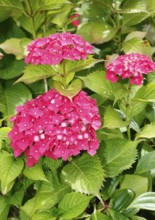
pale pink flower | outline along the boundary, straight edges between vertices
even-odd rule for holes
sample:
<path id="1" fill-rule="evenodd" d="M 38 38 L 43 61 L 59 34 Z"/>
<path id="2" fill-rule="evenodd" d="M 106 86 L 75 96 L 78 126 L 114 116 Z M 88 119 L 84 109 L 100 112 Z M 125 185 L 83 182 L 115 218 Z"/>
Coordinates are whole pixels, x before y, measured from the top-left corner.
<path id="1" fill-rule="evenodd" d="M 82 150 L 87 151 L 90 155 L 94 155 L 99 146 L 95 131 L 99 129 L 101 125 L 101 121 L 95 99 L 91 99 L 85 92 L 81 91 L 72 99 L 72 101 L 68 98 L 59 94 L 56 90 L 52 89 L 44 94 L 38 97 L 27 102 L 22 106 L 17 107 L 17 112 L 16 116 L 12 117 L 11 120 L 14 124 L 9 136 L 11 140 L 11 145 L 14 151 L 14 156 L 17 157 L 24 153 L 27 158 L 27 165 L 32 166 L 37 163 L 40 157 L 45 156 L 55 159 L 61 158 L 66 161 L 70 156 L 74 156 L 78 155 Z"/>
<path id="2" fill-rule="evenodd" d="M 143 81 L 144 78 L 143 75 L 155 71 L 155 62 L 152 61 L 148 56 L 136 53 L 131 53 L 133 54 L 120 55 L 116 60 L 109 64 L 106 68 L 107 69 L 106 74 L 106 79 L 110 80 L 112 82 L 117 82 L 119 78 L 119 77 L 123 79 L 129 78 L 131 84 L 141 85 Z"/>
<path id="3" fill-rule="evenodd" d="M 37 39 L 32 41 L 27 47 L 27 51 L 28 53 L 25 59 L 25 61 L 28 65 L 28 63 L 35 64 L 41 64 L 54 65 L 58 64 L 63 60 L 65 59 L 70 60 L 79 60 L 83 59 L 83 60 L 87 58 L 88 54 L 93 54 L 93 46 L 91 45 L 87 42 L 80 36 L 75 34 L 67 33 L 57 33 L 51 35 L 47 37 Z"/>

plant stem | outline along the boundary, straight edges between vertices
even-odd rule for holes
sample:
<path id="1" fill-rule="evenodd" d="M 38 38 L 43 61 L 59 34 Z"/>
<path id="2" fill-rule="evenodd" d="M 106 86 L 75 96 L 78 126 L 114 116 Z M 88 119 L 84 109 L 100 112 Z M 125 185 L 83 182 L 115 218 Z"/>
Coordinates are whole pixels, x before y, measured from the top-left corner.
<path id="1" fill-rule="evenodd" d="M 25 2 L 27 6 L 29 16 L 31 20 L 32 31 L 33 39 L 37 38 L 36 37 L 36 31 L 35 27 L 34 18 L 33 12 L 31 7 L 30 2 L 31 1 L 27 0 Z"/>
<path id="2" fill-rule="evenodd" d="M 129 84 L 128 89 L 128 91 L 126 99 L 126 104 L 125 102 L 126 106 L 126 122 L 128 123 L 127 128 L 127 135 L 130 141 L 131 139 L 130 124 L 131 120 L 130 113 L 130 104 L 131 106 L 130 100 L 131 86 L 131 84 Z"/>
<path id="3" fill-rule="evenodd" d="M 44 80 L 44 84 L 45 92 L 49 91 L 48 90 L 48 85 L 46 77 Z"/>

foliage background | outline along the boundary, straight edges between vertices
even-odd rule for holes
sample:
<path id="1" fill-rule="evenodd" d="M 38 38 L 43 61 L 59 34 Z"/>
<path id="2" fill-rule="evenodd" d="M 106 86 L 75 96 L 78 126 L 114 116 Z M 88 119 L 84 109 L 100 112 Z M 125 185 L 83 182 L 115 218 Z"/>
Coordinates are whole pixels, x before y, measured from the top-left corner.
<path id="1" fill-rule="evenodd" d="M 113 84 L 105 79 L 105 66 L 120 54 L 135 52 L 145 54 L 154 58 L 155 44 L 155 0 L 94 0 L 90 1 L 86 0 L 73 1 L 61 0 L 0 0 L 0 49 L 3 57 L 0 61 L 0 180 L 0 216 L 1 220 L 10 219 L 14 220 L 73 219 L 138 220 L 153 219 L 155 215 L 155 195 L 154 191 L 155 161 L 154 143 L 155 131 L 155 103 L 155 73 L 150 73 L 142 86 L 134 86 L 128 91 L 128 83 L 123 81 Z M 83 153 L 71 161 L 65 162 L 59 160 L 43 159 L 32 168 L 25 167 L 25 157 L 14 158 L 7 135 L 11 128 L 9 118 L 14 115 L 16 106 L 21 105 L 26 101 L 44 92 L 45 78 L 47 78 L 49 90 L 53 85 L 52 71 L 47 67 L 25 65 L 23 58 L 25 57 L 25 47 L 32 39 L 63 31 L 67 31 L 78 34 L 95 46 L 95 59 L 107 60 L 93 65 L 89 60 L 76 70 L 76 77 L 83 81 L 83 89 L 91 96 L 96 98 L 104 125 L 97 134 L 100 141 L 100 147 L 96 156 L 92 157 Z M 70 16 L 79 13 L 79 27 L 73 26 Z"/>

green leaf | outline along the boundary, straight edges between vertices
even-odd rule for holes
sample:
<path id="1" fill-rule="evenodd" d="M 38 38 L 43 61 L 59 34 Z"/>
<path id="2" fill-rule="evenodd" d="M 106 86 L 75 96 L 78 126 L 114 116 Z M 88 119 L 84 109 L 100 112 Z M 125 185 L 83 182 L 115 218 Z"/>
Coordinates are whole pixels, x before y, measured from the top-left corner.
<path id="1" fill-rule="evenodd" d="M 73 192 L 66 194 L 62 199 L 59 204 L 58 207 L 61 211 L 60 218 L 65 219 L 71 219 L 76 217 L 80 215 L 87 207 L 92 197 L 93 196 L 87 196 L 77 192 Z"/>
<path id="2" fill-rule="evenodd" d="M 148 178 L 146 177 L 141 176 L 132 174 L 131 176 L 131 174 L 127 174 L 126 176 L 125 174 L 123 181 L 121 183 L 121 187 L 119 188 L 124 189 L 130 189 L 135 192 L 136 196 L 138 196 L 148 191 Z"/>
<path id="3" fill-rule="evenodd" d="M 129 220 L 129 218 L 117 211 L 112 209 L 109 209 L 110 217 L 111 215 L 112 220 Z"/>
<path id="4" fill-rule="evenodd" d="M 145 54 L 151 57 L 153 52 L 152 48 L 151 47 L 151 46 L 148 41 L 145 40 L 144 42 L 141 38 L 136 37 L 134 38 L 133 38 L 124 42 L 123 45 L 123 49 L 125 53 L 136 53 Z"/>
<path id="5" fill-rule="evenodd" d="M 34 25 L 35 27 L 35 31 L 37 31 L 41 26 L 45 20 L 45 14 L 42 10 L 42 12 L 39 12 L 35 13 L 35 15 L 28 16 L 24 14 L 22 14 L 20 18 L 18 20 L 19 23 L 22 28 L 23 28 L 30 33 L 33 34 L 34 30 Z"/>
<path id="6" fill-rule="evenodd" d="M 66 75 L 69 73 L 73 72 L 77 72 L 82 70 L 87 69 L 94 66 L 96 63 L 103 62 L 103 60 L 101 59 L 95 59 L 90 55 L 86 58 L 88 59 L 83 60 L 79 60 L 75 61 L 65 60 L 65 71 Z"/>
<path id="7" fill-rule="evenodd" d="M 5 140 L 8 139 L 8 133 L 10 132 L 11 128 L 7 127 L 1 127 L 0 130 L 0 138 L 1 140 Z"/>
<path id="8" fill-rule="evenodd" d="M 11 14 L 11 10 L 4 10 L 2 11 L 1 9 L 0 18 L 0 23 L 4 21 L 9 18 L 10 14 Z"/>
<path id="9" fill-rule="evenodd" d="M 41 212 L 34 214 L 31 219 L 32 220 L 46 220 L 44 219 L 49 220 L 56 220 L 56 217 L 53 217 L 50 213 L 46 212 Z"/>
<path id="10" fill-rule="evenodd" d="M 62 7 L 63 4 L 69 2 L 66 0 L 34 0 L 36 1 L 32 3 L 32 5 L 33 11 L 37 11 L 48 10 L 48 11 L 50 10 L 54 10 L 59 8 Z"/>
<path id="11" fill-rule="evenodd" d="M 75 80 L 71 82 L 71 84 L 67 87 L 69 88 L 64 88 L 64 87 L 60 82 L 56 81 L 53 82 L 53 87 L 61 94 L 70 98 L 73 98 L 82 88 L 82 81 L 79 79 L 75 79 Z"/>
<path id="12" fill-rule="evenodd" d="M 24 176 L 25 176 L 30 179 L 33 180 L 35 180 L 48 181 L 40 164 L 38 164 L 30 168 L 29 167 L 25 167 L 25 169 L 23 171 Z"/>
<path id="13" fill-rule="evenodd" d="M 12 54 L 16 56 L 16 59 L 20 59 L 24 58 L 24 53 L 23 49 L 21 45 L 21 42 L 24 40 L 22 39 L 15 38 L 11 38 L 5 41 L 1 44 L 0 43 L 0 47 L 5 53 L 10 54 Z"/>
<path id="14" fill-rule="evenodd" d="M 145 86 L 143 86 L 138 90 L 133 99 L 133 101 L 138 100 L 138 101 L 147 102 L 155 102 L 155 82 L 152 82 L 150 83 Z"/>
<path id="15" fill-rule="evenodd" d="M 0 6 L 2 10 L 10 9 L 9 10 L 11 9 L 12 10 L 24 11 L 24 9 L 21 1 L 19 0 L 0 0 Z"/>
<path id="16" fill-rule="evenodd" d="M 155 151 L 150 152 L 146 153 L 143 157 L 141 157 L 137 165 L 135 173 L 138 174 L 142 174 L 148 172 L 152 171 L 151 170 L 151 169 L 155 169 L 155 162 L 154 164 L 155 158 Z"/>
<path id="17" fill-rule="evenodd" d="M 60 168 L 61 163 L 62 165 L 62 160 L 60 159 L 55 160 L 51 158 L 46 157 L 45 159 L 44 157 L 44 162 L 47 167 L 48 167 L 53 171 L 57 169 L 59 166 Z"/>
<path id="18" fill-rule="evenodd" d="M 18 177 L 22 170 L 24 165 L 24 163 L 22 159 L 19 159 L 15 160 L 14 157 L 10 154 L 4 151 L 3 150 L 0 154 L 0 174 L 1 186 L 2 192 L 3 194 L 7 194 L 8 191 L 10 191 L 16 178 L 17 177 Z"/>
<path id="19" fill-rule="evenodd" d="M 132 39 L 137 38 L 142 39 L 146 36 L 146 32 L 140 31 L 132 31 L 134 32 L 130 32 L 126 37 L 124 41 L 125 42 Z"/>
<path id="20" fill-rule="evenodd" d="M 96 22 L 91 22 L 83 23 L 83 24 L 79 26 L 77 33 L 78 34 L 83 36 L 83 38 L 92 44 L 100 44 L 111 40 L 114 36 L 117 30 L 118 29 L 115 29 L 107 23 L 104 21 L 100 21 Z"/>
<path id="21" fill-rule="evenodd" d="M 98 195 L 100 189 L 103 183 L 104 179 L 104 172 L 102 168 L 101 163 L 97 155 L 93 157 L 87 154 L 83 154 L 81 157 L 77 158 L 74 159 L 71 163 L 67 165 L 63 168 L 62 173 L 64 180 L 70 184 L 73 190 L 83 193 L 90 194 Z M 93 163 L 93 167 L 92 165 Z"/>
<path id="22" fill-rule="evenodd" d="M 17 206 L 21 206 L 22 204 L 23 198 L 25 194 L 25 192 L 23 188 L 19 189 L 17 189 L 19 190 L 15 192 L 10 196 L 9 197 L 8 201 L 10 205 Z"/>
<path id="23" fill-rule="evenodd" d="M 23 60 L 16 60 L 14 56 L 12 55 L 8 55 L 6 53 L 2 60 L 0 60 L 0 79 L 6 79 L 4 80 L 12 79 L 20 75 L 21 75 L 25 65 Z"/>
<path id="24" fill-rule="evenodd" d="M 4 196 L 0 196 L 0 216 L 2 220 L 7 220 L 9 209 L 9 203 L 8 205 L 7 200 Z"/>
<path id="25" fill-rule="evenodd" d="M 118 176 L 114 178 L 108 178 L 104 184 L 104 188 L 102 190 L 103 197 L 104 201 L 108 200 L 113 195 L 116 190 L 117 187 L 120 182 L 120 177 Z"/>
<path id="26" fill-rule="evenodd" d="M 137 153 L 136 147 L 138 143 L 137 141 L 128 141 L 124 139 L 116 138 L 112 139 L 108 139 L 104 141 L 106 143 L 101 145 L 98 151 L 98 154 L 101 160 L 101 161 L 106 173 L 106 176 L 111 177 L 111 178 L 116 176 L 122 172 L 124 170 L 131 168 L 132 164 L 134 163 L 136 159 Z"/>
<path id="27" fill-rule="evenodd" d="M 133 220 L 148 220 L 145 218 L 137 216 L 133 216 L 132 219 Z"/>
<path id="28" fill-rule="evenodd" d="M 143 127 L 141 132 L 137 133 L 136 138 L 136 139 L 141 138 L 154 138 L 155 136 L 155 122 L 154 122 L 150 124 L 148 124 Z"/>
<path id="29" fill-rule="evenodd" d="M 133 200 L 135 195 L 135 194 L 132 190 L 128 189 L 119 189 L 121 190 L 115 191 L 115 193 L 111 200 L 110 201 L 110 207 L 115 210 L 120 211 L 122 211 L 126 209 Z"/>
<path id="30" fill-rule="evenodd" d="M 106 109 L 105 113 L 104 114 L 104 123 L 103 121 L 104 127 L 110 128 L 108 129 L 112 129 L 124 127 L 128 124 L 126 122 L 121 119 L 123 118 L 121 118 L 119 113 L 114 109 L 110 106 L 109 105 Z"/>
<path id="31" fill-rule="evenodd" d="M 25 212 L 29 217 L 32 217 L 39 209 L 39 211 L 43 211 L 47 210 L 51 208 L 59 202 L 63 197 L 66 193 L 70 192 L 70 186 L 67 184 L 61 181 L 60 180 L 57 175 L 50 171 L 49 175 L 47 175 L 47 178 L 49 182 L 42 182 L 39 192 L 31 199 L 26 202 L 21 208 L 21 210 Z"/>
<path id="32" fill-rule="evenodd" d="M 26 84 L 32 83 L 45 78 L 51 77 L 56 75 L 57 73 L 52 66 L 48 65 L 27 65 L 25 68 L 23 76 L 19 78 L 16 82 L 16 83 L 21 82 L 28 83 Z"/>
<path id="33" fill-rule="evenodd" d="M 133 14 L 131 13 L 146 12 L 147 10 L 147 1 L 143 0 L 136 0 L 133 2 L 129 1 L 131 0 L 126 0 L 123 5 L 122 8 L 122 12 L 127 13 Z"/>
<path id="34" fill-rule="evenodd" d="M 155 211 L 155 192 L 147 192 L 143 194 L 142 194 L 138 197 L 130 204 L 129 208 L 135 208 L 139 210 L 141 209 Z"/>
<path id="35" fill-rule="evenodd" d="M 105 98 L 115 100 L 115 102 L 120 99 L 124 97 L 126 93 L 126 88 L 125 90 L 124 86 L 119 83 L 112 83 L 109 81 L 105 79 L 105 72 L 103 71 L 94 71 L 94 72 L 85 77 L 78 77 L 83 80 L 86 87 L 100 95 L 104 97 Z"/>
<path id="36" fill-rule="evenodd" d="M 27 100 L 32 98 L 31 94 L 29 90 L 25 85 L 21 84 L 16 85 L 12 86 L 12 83 L 5 82 L 7 83 L 5 84 L 4 85 L 4 89 L 2 95 L 0 97 L 0 101 L 5 104 L 5 109 L 2 109 L 5 116 L 10 115 L 16 114 L 14 113 L 16 112 L 15 108 L 20 105 L 23 105 Z"/>
<path id="37" fill-rule="evenodd" d="M 130 26 L 128 27 L 139 24 L 141 22 L 146 19 L 150 16 L 150 13 L 146 11 L 147 12 L 142 12 L 133 13 L 130 11 L 131 13 L 124 14 L 123 17 L 122 21 L 123 23 L 122 28 L 125 28 L 126 26 Z M 137 9 L 135 9 L 135 12 L 136 12 Z"/>
<path id="38" fill-rule="evenodd" d="M 100 211 L 95 211 L 92 216 L 91 219 L 92 220 L 110 220 L 112 219 L 108 216 L 104 214 L 99 212 Z"/>

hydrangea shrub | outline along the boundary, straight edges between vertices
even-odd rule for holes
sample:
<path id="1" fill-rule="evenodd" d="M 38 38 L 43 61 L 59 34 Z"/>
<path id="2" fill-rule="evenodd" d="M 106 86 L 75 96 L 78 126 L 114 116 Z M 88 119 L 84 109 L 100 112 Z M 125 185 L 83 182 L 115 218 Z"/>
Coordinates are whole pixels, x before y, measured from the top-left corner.
<path id="1" fill-rule="evenodd" d="M 93 1 L 75 0 L 40 1 L 0 0 L 0 28 L 1 32 L 0 41 L 0 137 L 0 219 L 5 220 L 54 220 L 59 219 L 66 220 L 81 219 L 92 220 L 96 219 L 115 220 L 139 220 L 154 219 L 155 203 L 154 181 L 155 157 L 154 144 L 155 132 L 154 113 L 155 91 L 154 24 L 155 0 L 144 1 L 116 0 Z"/>

